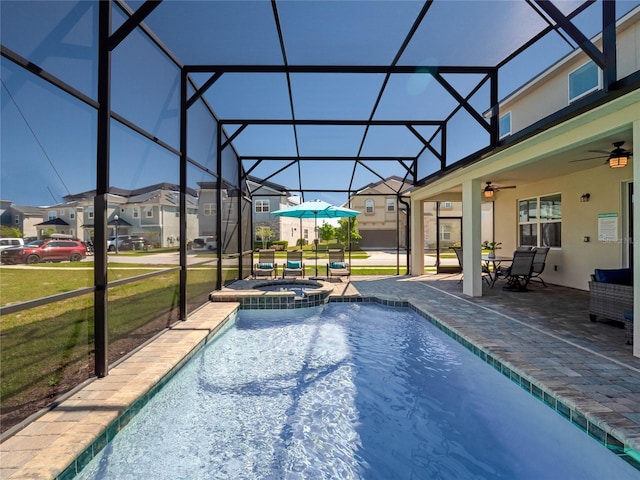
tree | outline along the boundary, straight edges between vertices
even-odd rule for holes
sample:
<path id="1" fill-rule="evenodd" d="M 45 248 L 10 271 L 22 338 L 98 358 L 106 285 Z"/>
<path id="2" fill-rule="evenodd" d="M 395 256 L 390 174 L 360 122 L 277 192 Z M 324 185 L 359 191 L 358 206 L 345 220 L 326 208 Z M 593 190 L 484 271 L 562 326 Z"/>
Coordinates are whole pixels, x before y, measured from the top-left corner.
<path id="1" fill-rule="evenodd" d="M 358 231 L 357 224 L 357 220 L 355 217 L 350 219 L 348 218 L 340 218 L 338 227 L 336 228 L 335 233 L 336 238 L 340 243 L 347 244 L 349 240 L 349 225 L 351 225 L 351 230 L 350 241 L 356 241 L 362 238 Z"/>
<path id="2" fill-rule="evenodd" d="M 274 233 L 269 226 L 257 226 L 255 231 L 256 237 L 260 238 L 263 244 L 263 248 L 267 248 L 267 242 L 276 235 Z"/>
<path id="3" fill-rule="evenodd" d="M 1 225 L 0 228 L 0 237 L 5 238 L 22 238 L 23 236 L 22 232 L 17 228 L 11 226 L 5 225 Z"/>
<path id="4" fill-rule="evenodd" d="M 328 223 L 324 223 L 318 227 L 318 234 L 320 239 L 324 241 L 328 241 L 333 240 L 336 236 L 336 228 L 332 225 Z"/>

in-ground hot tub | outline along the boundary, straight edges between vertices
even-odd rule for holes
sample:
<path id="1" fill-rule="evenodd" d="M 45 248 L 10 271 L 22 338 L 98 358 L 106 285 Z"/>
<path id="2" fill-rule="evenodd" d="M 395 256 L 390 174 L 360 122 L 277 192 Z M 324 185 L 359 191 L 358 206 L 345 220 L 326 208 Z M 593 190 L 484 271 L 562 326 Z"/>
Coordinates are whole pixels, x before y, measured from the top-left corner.
<path id="1" fill-rule="evenodd" d="M 282 282 L 270 282 L 263 284 L 256 285 L 255 289 L 268 292 L 293 292 L 296 297 L 304 297 L 308 291 L 317 290 L 323 286 L 317 282 L 309 281 L 299 281 L 295 282 L 289 281 L 284 281 Z"/>
<path id="2" fill-rule="evenodd" d="M 230 302 L 240 302 L 240 309 L 283 309 L 312 307 L 324 304 L 334 288 L 332 284 L 310 280 L 287 280 L 273 280 L 248 283 L 244 289 L 225 289 L 211 295 L 211 301 Z"/>

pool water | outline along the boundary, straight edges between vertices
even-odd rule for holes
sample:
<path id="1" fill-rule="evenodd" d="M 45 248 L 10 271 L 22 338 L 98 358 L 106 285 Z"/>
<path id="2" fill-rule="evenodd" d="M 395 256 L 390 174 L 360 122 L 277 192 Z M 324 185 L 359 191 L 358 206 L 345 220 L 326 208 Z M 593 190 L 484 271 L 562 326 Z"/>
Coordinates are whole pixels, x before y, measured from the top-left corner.
<path id="1" fill-rule="evenodd" d="M 310 309 L 241 311 L 235 324 L 197 354 L 83 470 L 77 478 L 88 479 L 404 479 L 637 479 L 639 472 L 412 311 L 370 304 L 338 303 Z"/>

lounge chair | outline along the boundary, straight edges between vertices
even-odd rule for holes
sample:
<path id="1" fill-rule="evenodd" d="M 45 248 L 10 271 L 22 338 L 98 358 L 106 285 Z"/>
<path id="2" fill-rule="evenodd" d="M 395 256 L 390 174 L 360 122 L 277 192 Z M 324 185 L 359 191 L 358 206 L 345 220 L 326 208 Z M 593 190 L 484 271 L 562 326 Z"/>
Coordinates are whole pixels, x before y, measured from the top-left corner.
<path id="1" fill-rule="evenodd" d="M 533 264 L 532 274 L 529 281 L 540 281 L 545 288 L 547 286 L 544 281 L 540 276 L 545 268 L 547 255 L 550 249 L 549 247 L 539 247 L 534 249 L 535 254 Z"/>
<path id="2" fill-rule="evenodd" d="M 259 255 L 258 262 L 254 266 L 253 274 L 254 278 L 261 276 L 277 277 L 277 265 L 275 262 L 275 250 L 271 249 L 259 249 Z"/>
<path id="3" fill-rule="evenodd" d="M 329 264 L 327 266 L 328 274 L 329 278 L 334 277 L 350 277 L 350 268 L 349 264 L 345 261 L 344 256 L 344 251 L 341 249 L 328 249 L 329 260 Z"/>
<path id="4" fill-rule="evenodd" d="M 286 262 L 283 267 L 283 272 L 282 276 L 283 280 L 286 276 L 293 276 L 295 277 L 300 276 L 304 279 L 304 272 L 305 266 L 303 262 L 303 252 L 300 250 L 296 250 L 292 251 L 287 251 L 287 258 Z"/>
<path id="5" fill-rule="evenodd" d="M 515 250 L 512 263 L 504 273 L 508 284 L 502 288 L 507 290 L 518 291 L 526 291 L 532 274 L 533 264 L 535 253 L 534 251 L 521 251 Z"/>

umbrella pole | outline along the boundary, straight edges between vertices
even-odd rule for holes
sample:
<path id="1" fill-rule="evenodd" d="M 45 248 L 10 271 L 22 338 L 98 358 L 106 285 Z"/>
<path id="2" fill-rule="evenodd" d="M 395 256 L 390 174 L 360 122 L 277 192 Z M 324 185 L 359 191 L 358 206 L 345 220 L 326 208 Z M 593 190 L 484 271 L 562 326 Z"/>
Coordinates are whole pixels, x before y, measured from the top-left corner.
<path id="1" fill-rule="evenodd" d="M 314 212 L 314 221 L 315 243 L 315 276 L 317 279 L 318 275 L 318 244 L 319 244 L 318 240 L 317 219 L 317 212 Z"/>

